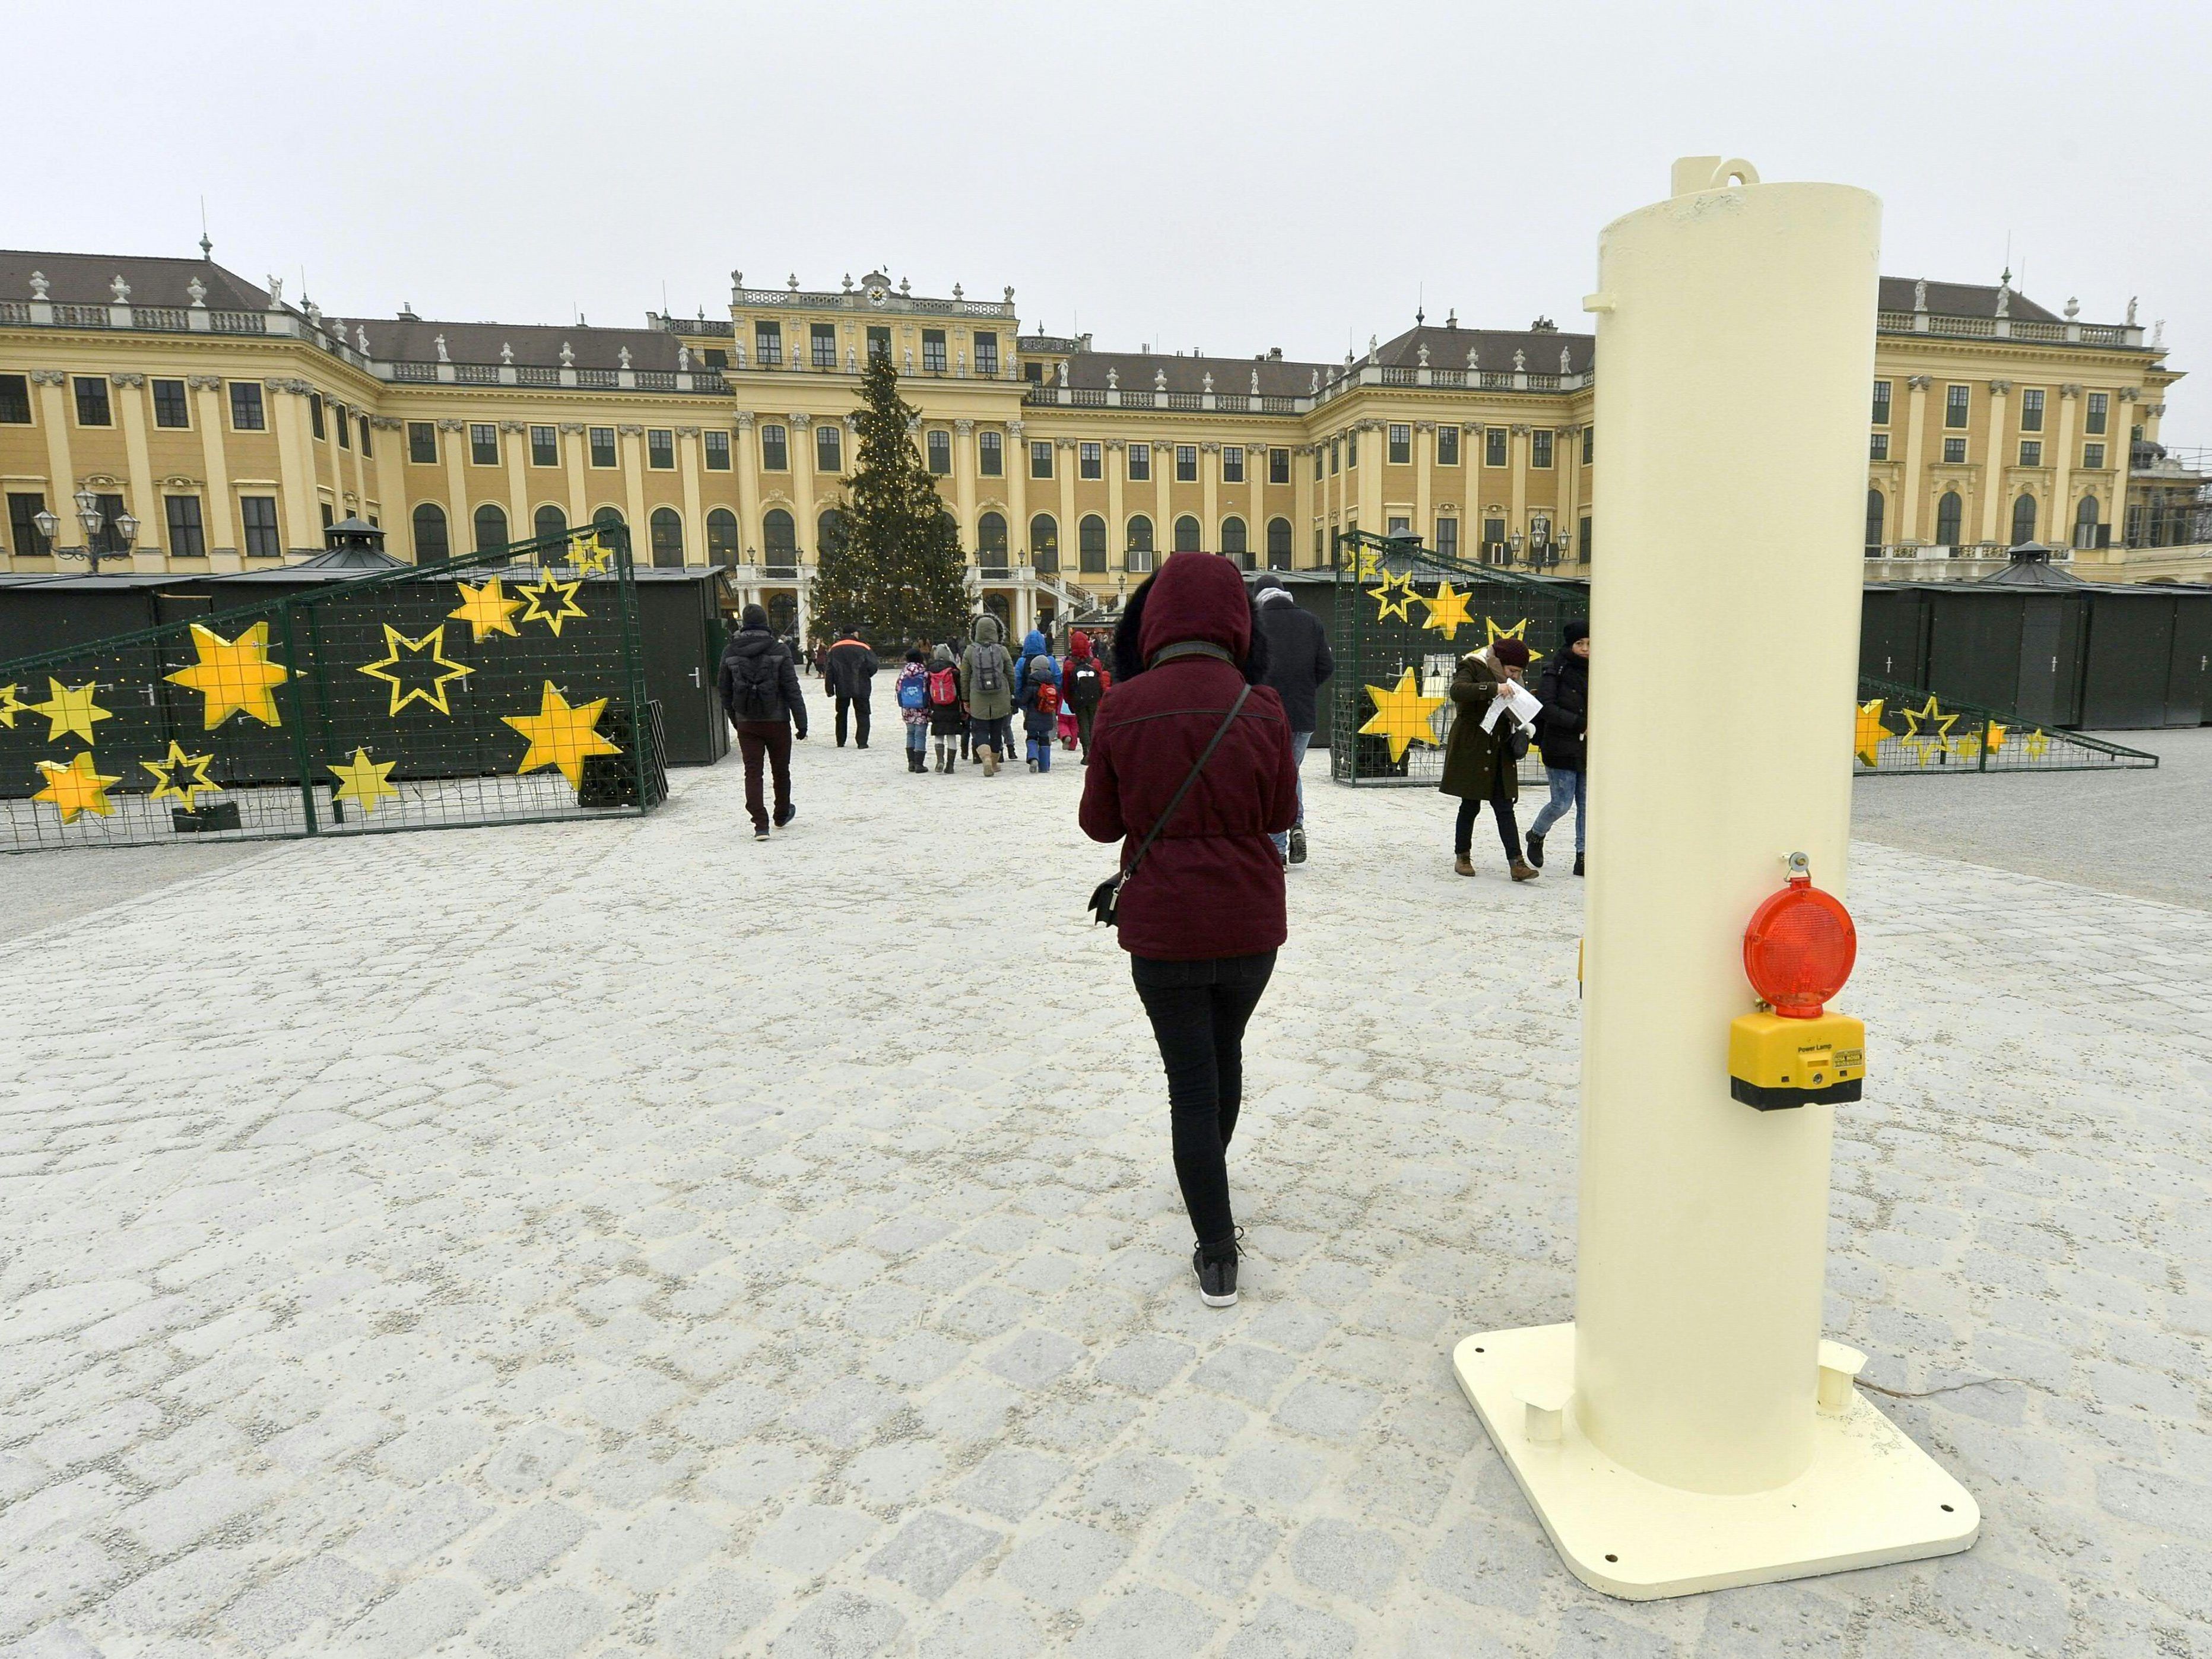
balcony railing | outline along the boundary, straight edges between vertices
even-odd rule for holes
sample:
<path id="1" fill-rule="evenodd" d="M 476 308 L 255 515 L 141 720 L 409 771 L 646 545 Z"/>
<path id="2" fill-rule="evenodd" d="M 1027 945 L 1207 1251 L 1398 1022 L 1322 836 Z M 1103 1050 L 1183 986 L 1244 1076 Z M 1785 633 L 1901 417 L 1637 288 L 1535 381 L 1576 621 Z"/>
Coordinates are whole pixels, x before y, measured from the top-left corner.
<path id="1" fill-rule="evenodd" d="M 456 366 L 455 378 L 458 383 L 471 385 L 500 385 L 500 376 L 497 365 L 461 364 Z"/>
<path id="2" fill-rule="evenodd" d="M 576 370 L 578 386 L 599 389 L 614 389 L 619 386 L 618 370 L 599 368 L 582 368 Z"/>
<path id="3" fill-rule="evenodd" d="M 110 326 L 111 319 L 108 307 L 104 305 L 83 305 L 55 303 L 52 307 L 56 325 L 105 328 Z"/>
<path id="4" fill-rule="evenodd" d="M 132 326 L 140 329 L 177 331 L 186 331 L 189 326 L 187 309 L 180 307 L 135 307 L 132 314 Z"/>
<path id="5" fill-rule="evenodd" d="M 560 370 L 553 368 L 526 366 L 516 369 L 517 385 L 557 387 L 561 383 Z"/>
<path id="6" fill-rule="evenodd" d="M 410 382 L 434 382 L 437 379 L 437 366 L 434 363 L 402 362 L 392 363 L 393 378 L 397 380 Z"/>
<path id="7" fill-rule="evenodd" d="M 210 331 L 214 332 L 236 334 L 264 334 L 267 331 L 265 316 L 261 313 L 212 311 L 209 313 Z"/>

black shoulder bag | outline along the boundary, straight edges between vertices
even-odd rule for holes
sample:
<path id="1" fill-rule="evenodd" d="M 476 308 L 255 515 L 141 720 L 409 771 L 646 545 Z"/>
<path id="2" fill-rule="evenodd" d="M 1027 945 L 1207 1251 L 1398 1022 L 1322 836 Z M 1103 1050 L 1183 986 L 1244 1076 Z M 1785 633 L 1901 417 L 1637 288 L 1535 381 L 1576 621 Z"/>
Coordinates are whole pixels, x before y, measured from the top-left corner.
<path id="1" fill-rule="evenodd" d="M 1231 708 L 1165 808 L 1140 843 L 1133 857 L 1116 877 L 1100 883 L 1091 895 L 1088 908 L 1094 913 L 1094 925 L 1117 925 L 1119 892 L 1137 871 L 1155 841 L 1174 817 L 1189 791 L 1237 717 L 1249 694 L 1249 684 L 1241 687 Z"/>

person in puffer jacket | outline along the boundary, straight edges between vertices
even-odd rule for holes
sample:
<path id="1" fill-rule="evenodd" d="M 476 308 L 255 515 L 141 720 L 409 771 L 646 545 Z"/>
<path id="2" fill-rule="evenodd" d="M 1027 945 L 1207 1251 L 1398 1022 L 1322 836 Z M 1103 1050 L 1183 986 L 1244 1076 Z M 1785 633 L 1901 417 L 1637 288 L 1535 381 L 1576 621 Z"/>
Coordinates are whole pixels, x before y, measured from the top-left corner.
<path id="1" fill-rule="evenodd" d="M 975 620 L 971 641 L 963 651 L 961 662 L 961 685 L 970 718 L 972 745 L 988 777 L 995 775 L 1001 760 L 1010 757 L 1012 740 L 1010 719 L 1013 708 L 1016 664 L 1002 641 L 1002 628 L 997 617 L 987 612 Z"/>

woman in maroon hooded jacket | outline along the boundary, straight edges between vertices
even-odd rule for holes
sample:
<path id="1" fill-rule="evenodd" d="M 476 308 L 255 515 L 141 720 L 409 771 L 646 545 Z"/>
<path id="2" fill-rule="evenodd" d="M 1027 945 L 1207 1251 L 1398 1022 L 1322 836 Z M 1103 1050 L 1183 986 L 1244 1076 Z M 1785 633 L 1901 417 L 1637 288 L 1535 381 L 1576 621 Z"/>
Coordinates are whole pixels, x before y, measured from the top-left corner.
<path id="1" fill-rule="evenodd" d="M 1297 779 L 1287 721 L 1277 694 L 1257 683 L 1265 671 L 1241 574 L 1229 560 L 1210 553 L 1177 552 L 1132 597 L 1115 637 L 1115 682 L 1095 715 L 1079 823 L 1095 841 L 1122 840 L 1125 864 L 1159 818 L 1249 684 L 1250 693 L 1192 787 L 1120 894 L 1117 927 L 1168 1074 L 1176 1171 L 1197 1239 L 1193 1259 L 1203 1300 L 1217 1307 L 1236 1302 L 1237 1251 L 1224 1160 L 1241 1101 L 1241 1038 L 1286 935 L 1283 865 L 1270 837 L 1296 820 Z"/>

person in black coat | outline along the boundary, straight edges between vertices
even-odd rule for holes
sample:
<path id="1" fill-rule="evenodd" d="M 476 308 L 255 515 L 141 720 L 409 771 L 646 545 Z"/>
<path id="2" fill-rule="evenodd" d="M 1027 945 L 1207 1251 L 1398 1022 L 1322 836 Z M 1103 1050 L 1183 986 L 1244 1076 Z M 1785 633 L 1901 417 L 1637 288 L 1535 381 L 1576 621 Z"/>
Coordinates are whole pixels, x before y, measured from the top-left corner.
<path id="1" fill-rule="evenodd" d="M 1309 744 L 1318 726 L 1317 691 L 1333 675 L 1334 661 L 1321 619 L 1297 605 L 1278 574 L 1265 572 L 1254 583 L 1256 627 L 1267 641 L 1268 667 L 1264 683 L 1278 692 L 1290 722 L 1293 755 L 1301 770 Z M 1274 839 L 1286 863 L 1304 863 L 1307 855 L 1301 775 L 1297 820 L 1291 830 Z"/>
<path id="2" fill-rule="evenodd" d="M 1540 868 L 1544 863 L 1545 836 L 1571 804 L 1575 812 L 1575 857 L 1572 874 L 1583 876 L 1584 865 L 1589 630 L 1587 622 L 1577 618 L 1564 624 L 1563 649 L 1551 659 L 1541 672 L 1536 695 L 1543 708 L 1536 718 L 1536 738 L 1547 773 L 1551 798 L 1535 817 L 1527 838 L 1528 862 Z"/>
<path id="3" fill-rule="evenodd" d="M 856 747 L 866 750 L 870 732 L 872 680 L 879 665 L 871 648 L 855 635 L 847 635 L 830 647 L 824 660 L 824 681 L 835 698 L 835 735 L 837 746 L 843 747 L 847 738 L 848 709 L 854 714 L 856 728 Z"/>
<path id="4" fill-rule="evenodd" d="M 745 770 L 746 804 L 757 842 L 769 839 L 770 821 L 763 795 L 763 761 L 772 769 L 776 805 L 773 823 L 781 829 L 794 818 L 789 764 L 792 741 L 807 737 L 807 715 L 794 659 L 788 647 L 770 631 L 765 610 L 757 604 L 744 607 L 740 629 L 727 640 L 718 672 L 718 692 L 737 736 Z"/>

